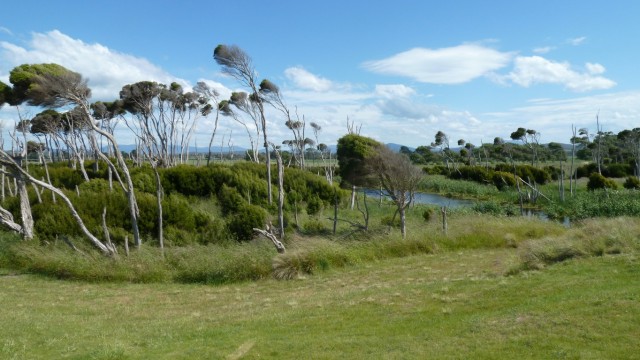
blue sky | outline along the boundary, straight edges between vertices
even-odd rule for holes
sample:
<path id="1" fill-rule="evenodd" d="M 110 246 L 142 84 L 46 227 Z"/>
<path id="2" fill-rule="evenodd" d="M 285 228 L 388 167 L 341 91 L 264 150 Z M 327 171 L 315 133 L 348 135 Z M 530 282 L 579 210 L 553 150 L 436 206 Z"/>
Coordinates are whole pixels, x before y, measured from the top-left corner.
<path id="1" fill-rule="evenodd" d="M 446 132 L 453 141 L 462 138 L 477 145 L 498 136 L 506 138 L 519 126 L 539 130 L 542 142 L 569 142 L 572 124 L 595 131 L 596 113 L 605 132 L 640 127 L 640 21 L 640 1 L 532 1 L 282 1 L 119 1 L 48 1 L 22 0 L 3 4 L 0 16 L 0 80 L 7 82 L 10 69 L 24 63 L 56 62 L 87 77 L 95 100 L 114 100 L 123 85 L 148 79 L 165 83 L 177 81 L 188 87 L 204 80 L 226 96 L 232 91 L 241 90 L 240 84 L 223 75 L 211 55 L 216 44 L 236 44 L 251 56 L 259 78 L 268 78 L 281 88 L 286 102 L 308 121 L 322 125 L 320 140 L 331 145 L 347 132 L 347 118 L 361 126 L 361 134 L 382 141 L 414 146 L 430 144 L 438 130 Z M 269 114 L 268 132 L 276 142 L 291 138 L 282 118 L 274 112 Z M 234 145 L 245 146 L 248 141 L 236 124 L 229 119 L 222 121 L 218 134 L 232 137 Z M 212 119 L 201 119 L 197 126 L 198 145 L 207 143 Z M 5 131 L 12 126 L 18 115 L 6 105 L 0 112 Z M 121 125 L 120 137 L 126 137 L 126 127 Z M 27 114 L 36 115 L 38 109 L 27 109 Z M 120 143 L 133 143 L 123 138 Z"/>

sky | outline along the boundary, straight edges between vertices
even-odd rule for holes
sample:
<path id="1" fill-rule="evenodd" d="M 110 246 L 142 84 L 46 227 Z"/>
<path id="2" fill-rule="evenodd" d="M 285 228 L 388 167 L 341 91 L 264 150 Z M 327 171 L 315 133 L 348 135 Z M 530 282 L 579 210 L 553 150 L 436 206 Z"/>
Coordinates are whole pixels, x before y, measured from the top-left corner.
<path id="1" fill-rule="evenodd" d="M 415 147 L 432 143 L 438 130 L 446 133 L 454 144 L 460 138 L 477 145 L 501 137 L 506 139 L 520 126 L 540 132 L 542 143 L 570 141 L 573 126 L 596 132 L 596 116 L 603 130 L 616 132 L 640 126 L 640 1 L 602 1 L 582 0 L 494 1 L 360 0 L 280 1 L 114 0 L 106 1 L 48 0 L 25 0 L 4 2 L 0 14 L 0 81 L 7 83 L 10 70 L 24 63 L 58 63 L 88 78 L 94 101 L 117 99 L 122 86 L 147 79 L 167 84 L 175 81 L 188 88 L 201 80 L 218 90 L 224 99 L 233 91 L 247 91 L 241 84 L 223 73 L 211 55 L 218 44 L 237 45 L 251 57 L 258 80 L 266 78 L 278 85 L 288 106 L 307 122 L 321 125 L 319 141 L 331 145 L 347 132 L 348 121 L 360 129 L 360 134 L 384 142 Z M 223 117 L 215 139 L 238 146 L 248 146 L 248 138 L 237 123 Z M 293 138 L 280 114 L 270 109 L 266 130 L 275 143 Z M 213 117 L 198 121 L 195 140 L 202 147 L 211 135 Z M 0 111 L 4 134 L 18 119 L 15 109 L 5 106 Z M 118 125 L 120 144 L 134 143 L 125 125 Z M 22 109 L 27 117 L 36 115 L 41 109 Z"/>

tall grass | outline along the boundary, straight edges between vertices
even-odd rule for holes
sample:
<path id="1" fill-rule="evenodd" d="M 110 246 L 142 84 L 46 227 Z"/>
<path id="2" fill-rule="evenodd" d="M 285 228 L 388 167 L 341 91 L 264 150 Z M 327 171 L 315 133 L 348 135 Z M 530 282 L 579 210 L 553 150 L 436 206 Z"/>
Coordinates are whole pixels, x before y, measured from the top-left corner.
<path id="1" fill-rule="evenodd" d="M 640 251 L 640 218 L 620 217 L 609 219 L 590 219 L 583 222 L 561 235 L 526 241 L 520 246 L 518 251 L 520 260 L 516 266 L 509 271 L 515 273 L 525 270 L 538 270 L 553 264 L 575 258 L 601 256 L 608 254 L 635 253 Z"/>
<path id="2" fill-rule="evenodd" d="M 428 175 L 420 184 L 420 190 L 427 192 L 432 192 L 449 196 L 470 196 L 476 198 L 487 198 L 498 195 L 501 192 L 492 184 L 480 184 L 476 182 L 464 180 L 457 180 L 449 179 L 442 175 Z"/>
<path id="3" fill-rule="evenodd" d="M 417 207 L 410 211 L 407 220 L 408 234 L 406 239 L 402 239 L 397 228 L 380 223 L 372 224 L 369 231 L 354 231 L 344 224 L 337 235 L 312 236 L 291 234 L 287 239 L 287 253 L 278 256 L 271 244 L 264 239 L 226 245 L 196 245 L 166 248 L 164 253 L 152 246 L 144 246 L 139 250 L 132 250 L 128 257 L 121 252 L 117 258 L 106 258 L 87 247 L 82 249 L 82 254 L 75 252 L 62 242 L 41 245 L 34 241 L 26 242 L 14 237 L 6 237 L 0 240 L 0 267 L 59 278 L 98 282 L 104 281 L 121 282 L 167 282 L 221 284 L 256 280 L 273 277 L 281 279 L 289 279 L 338 268 L 417 254 L 434 254 L 469 249 L 517 248 L 520 254 L 520 261 L 513 271 L 536 269 L 568 258 L 637 251 L 640 222 L 637 218 L 595 219 L 575 224 L 569 229 L 559 223 L 523 217 L 479 214 L 470 209 L 457 209 L 449 212 L 446 233 L 439 216 L 434 216 L 427 221 L 420 215 L 425 207 Z M 393 208 L 383 205 L 371 207 L 379 218 L 386 212 L 391 212 Z M 356 210 L 343 215 L 356 217 Z M 331 222 L 325 218 L 319 226 Z"/>
<path id="4" fill-rule="evenodd" d="M 595 217 L 640 216 L 640 191 L 634 190 L 597 190 L 595 191 L 580 192 L 572 197 L 566 197 L 564 202 L 558 201 L 551 202 L 544 208 L 550 217 L 558 218 L 567 217 L 577 220 Z"/>

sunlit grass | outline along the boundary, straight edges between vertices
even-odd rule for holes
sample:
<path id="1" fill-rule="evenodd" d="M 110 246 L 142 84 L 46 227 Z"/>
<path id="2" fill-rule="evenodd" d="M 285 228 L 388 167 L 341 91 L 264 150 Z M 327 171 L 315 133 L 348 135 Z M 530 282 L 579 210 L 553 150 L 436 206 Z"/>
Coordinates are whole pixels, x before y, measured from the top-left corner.
<path id="1" fill-rule="evenodd" d="M 83 282 L 62 282 L 30 275 L 1 276 L 0 357 L 10 359 L 70 358 L 105 359 L 220 359 L 226 358 L 297 359 L 303 358 L 396 359 L 514 359 L 566 358 L 621 359 L 633 358 L 640 344 L 638 319 L 640 315 L 640 262 L 634 255 L 608 256 L 568 261 L 565 266 L 549 267 L 545 271 L 506 277 L 502 275 L 517 254 L 511 249 L 449 251 L 435 255 L 419 255 L 357 264 L 339 271 L 330 271 L 292 281 L 265 280 L 218 286 L 167 284 L 95 284 Z"/>

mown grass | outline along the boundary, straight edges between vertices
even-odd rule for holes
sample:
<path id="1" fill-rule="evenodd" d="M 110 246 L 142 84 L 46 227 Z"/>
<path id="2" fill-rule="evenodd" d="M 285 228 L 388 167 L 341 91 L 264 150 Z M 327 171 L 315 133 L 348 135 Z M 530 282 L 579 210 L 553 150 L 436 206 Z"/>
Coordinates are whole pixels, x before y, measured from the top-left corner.
<path id="1" fill-rule="evenodd" d="M 361 263 L 339 271 L 330 271 L 292 281 L 265 280 L 217 286 L 190 285 L 165 283 L 142 284 L 62 282 L 32 275 L 0 276 L 0 317 L 0 358 L 13 359 L 293 359 L 309 358 L 326 359 L 633 359 L 640 347 L 640 281 L 640 262 L 636 255 L 621 255 L 574 259 L 541 272 L 527 272 L 508 277 L 501 276 L 516 258 L 516 250 L 506 249 L 464 250 L 432 255 L 419 255 Z"/>

